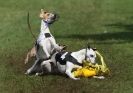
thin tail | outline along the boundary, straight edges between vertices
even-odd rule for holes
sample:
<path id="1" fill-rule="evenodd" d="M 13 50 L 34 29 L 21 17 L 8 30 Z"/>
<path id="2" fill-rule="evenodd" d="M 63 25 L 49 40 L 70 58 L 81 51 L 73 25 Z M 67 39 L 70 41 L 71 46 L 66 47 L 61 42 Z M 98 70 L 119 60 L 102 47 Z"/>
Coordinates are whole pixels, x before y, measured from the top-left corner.
<path id="1" fill-rule="evenodd" d="M 29 16 L 30 18 L 29 13 L 28 11 L 27 16 L 27 22 L 29 30 L 31 34 L 35 40 L 36 41 L 37 40 L 35 35 L 33 33 L 31 28 L 30 21 Z"/>

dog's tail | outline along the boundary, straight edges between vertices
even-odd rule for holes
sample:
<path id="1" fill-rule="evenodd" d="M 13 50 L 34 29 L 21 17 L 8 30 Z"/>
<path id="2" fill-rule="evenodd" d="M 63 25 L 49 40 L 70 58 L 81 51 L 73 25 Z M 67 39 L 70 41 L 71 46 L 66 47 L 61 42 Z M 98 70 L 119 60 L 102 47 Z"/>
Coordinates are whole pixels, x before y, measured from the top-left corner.
<path id="1" fill-rule="evenodd" d="M 31 34 L 35 40 L 36 41 L 37 40 L 35 34 L 34 36 L 32 29 L 31 30 L 30 20 L 29 16 L 30 18 L 30 16 L 28 11 L 27 16 L 27 22 L 29 30 Z"/>

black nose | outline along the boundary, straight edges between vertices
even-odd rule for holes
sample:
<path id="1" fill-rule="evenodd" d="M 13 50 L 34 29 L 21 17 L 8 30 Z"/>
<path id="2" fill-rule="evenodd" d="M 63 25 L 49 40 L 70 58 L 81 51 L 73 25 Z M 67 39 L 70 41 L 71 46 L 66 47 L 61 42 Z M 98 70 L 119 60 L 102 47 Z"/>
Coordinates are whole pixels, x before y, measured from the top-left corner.
<path id="1" fill-rule="evenodd" d="M 59 18 L 59 15 L 58 14 L 54 14 L 54 15 L 53 19 L 56 20 L 60 19 Z"/>

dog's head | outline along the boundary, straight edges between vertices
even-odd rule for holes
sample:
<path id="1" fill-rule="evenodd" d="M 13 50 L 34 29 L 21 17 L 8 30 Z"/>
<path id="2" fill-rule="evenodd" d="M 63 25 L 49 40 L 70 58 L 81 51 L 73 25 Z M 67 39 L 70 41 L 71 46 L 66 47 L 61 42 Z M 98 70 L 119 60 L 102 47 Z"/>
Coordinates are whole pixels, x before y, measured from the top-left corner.
<path id="1" fill-rule="evenodd" d="M 58 44 L 61 50 L 59 51 L 66 51 L 67 47 L 68 46 L 64 45 Z"/>
<path id="2" fill-rule="evenodd" d="M 44 11 L 42 8 L 39 16 L 42 20 L 43 20 L 49 24 L 50 24 L 54 23 L 57 19 L 57 14 L 50 12 Z"/>
<path id="3" fill-rule="evenodd" d="M 86 49 L 86 60 L 92 62 L 90 63 L 95 63 L 96 55 L 96 51 L 95 53 L 96 49 L 97 48 L 90 48 L 90 47 L 89 45 Z"/>

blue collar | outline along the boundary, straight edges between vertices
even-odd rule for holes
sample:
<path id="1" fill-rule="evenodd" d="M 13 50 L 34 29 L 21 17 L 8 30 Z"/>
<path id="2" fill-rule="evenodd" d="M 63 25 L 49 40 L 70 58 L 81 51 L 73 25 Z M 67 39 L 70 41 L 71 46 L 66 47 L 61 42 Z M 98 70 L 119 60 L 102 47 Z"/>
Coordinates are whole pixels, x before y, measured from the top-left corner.
<path id="1" fill-rule="evenodd" d="M 45 26 L 49 26 L 48 22 L 44 20 L 42 21 L 47 25 Z"/>

